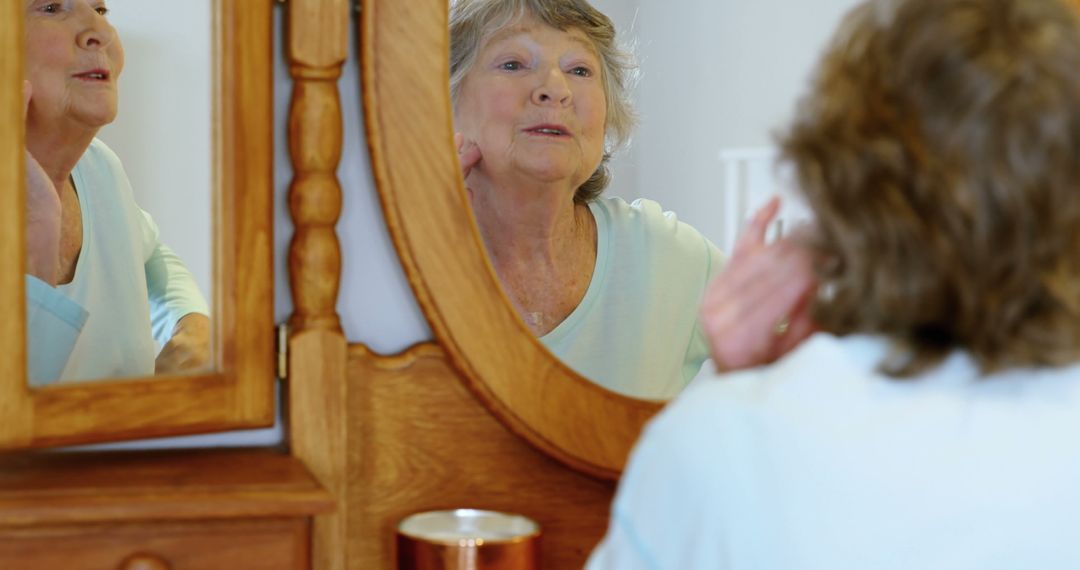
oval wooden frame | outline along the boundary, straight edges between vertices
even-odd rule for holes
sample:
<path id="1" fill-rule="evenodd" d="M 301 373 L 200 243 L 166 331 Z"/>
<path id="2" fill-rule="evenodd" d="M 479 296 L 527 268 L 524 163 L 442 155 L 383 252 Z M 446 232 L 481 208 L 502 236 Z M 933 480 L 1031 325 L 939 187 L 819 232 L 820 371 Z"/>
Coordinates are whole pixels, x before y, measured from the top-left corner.
<path id="1" fill-rule="evenodd" d="M 273 423 L 274 337 L 273 308 L 272 109 L 272 2 L 213 1 L 214 71 L 213 125 L 214 171 L 214 301 L 215 373 L 67 384 L 32 390 L 26 386 L 25 256 L 24 126 L 21 87 L 24 67 L 24 0 L 0 0 L 0 15 L 5 23 L 0 33 L 0 76 L 7 78 L 0 93 L 0 173 L 0 266 L 18 270 L 0 272 L 0 346 L 8 347 L 0 356 L 0 450 L 75 444 L 265 426 Z"/>
<path id="2" fill-rule="evenodd" d="M 367 135 L 373 170 L 388 228 L 415 295 L 434 332 L 472 393 L 509 429 L 544 452 L 575 469 L 605 479 L 617 479 L 645 422 L 661 408 L 661 403 L 628 398 L 602 388 L 576 374 L 545 349 L 518 318 L 504 294 L 485 253 L 468 204 L 453 143 L 452 112 L 449 98 L 448 13 L 446 0 L 363 0 L 360 19 L 361 80 Z"/>

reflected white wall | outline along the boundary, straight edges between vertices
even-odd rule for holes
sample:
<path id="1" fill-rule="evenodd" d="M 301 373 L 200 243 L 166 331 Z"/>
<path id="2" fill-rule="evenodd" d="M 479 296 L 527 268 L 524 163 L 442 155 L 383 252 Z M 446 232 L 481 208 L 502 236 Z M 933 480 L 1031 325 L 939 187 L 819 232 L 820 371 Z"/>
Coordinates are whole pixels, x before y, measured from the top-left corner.
<path id="1" fill-rule="evenodd" d="M 640 188 L 639 157 L 637 140 L 639 132 L 635 131 L 630 146 L 616 151 L 609 164 L 614 179 L 604 193 L 609 196 L 619 196 L 630 202 L 643 196 Z M 640 38 L 638 32 L 641 25 L 638 21 L 642 0 L 593 0 L 591 4 L 611 19 L 617 30 L 617 40 L 639 58 L 643 55 L 638 44 Z M 636 107 L 640 112 L 639 89 L 634 89 L 632 93 Z"/>
<path id="2" fill-rule="evenodd" d="M 642 76 L 635 97 L 641 120 L 631 151 L 615 162 L 616 173 L 612 193 L 630 198 L 638 196 L 654 199 L 720 244 L 727 231 L 723 182 L 726 174 L 719 157 L 724 150 L 771 147 L 774 131 L 789 122 L 797 99 L 805 90 L 810 74 L 843 15 L 856 4 L 857 0 L 752 0 L 681 0 L 670 2 L 643 0 L 593 0 L 593 4 L 608 15 L 635 46 Z M 782 180 L 764 181 L 756 174 L 754 186 L 768 191 L 771 186 L 783 186 Z"/>
<path id="3" fill-rule="evenodd" d="M 137 203 L 152 215 L 161 232 L 161 240 L 175 251 L 194 274 L 201 289 L 210 301 L 211 267 L 211 204 L 212 172 L 211 151 L 212 40 L 210 0 L 186 0 L 181 3 L 163 0 L 108 0 L 109 19 L 117 29 L 125 48 L 126 64 L 119 83 L 120 95 L 119 113 L 116 121 L 98 134 L 119 156 L 132 183 Z"/>

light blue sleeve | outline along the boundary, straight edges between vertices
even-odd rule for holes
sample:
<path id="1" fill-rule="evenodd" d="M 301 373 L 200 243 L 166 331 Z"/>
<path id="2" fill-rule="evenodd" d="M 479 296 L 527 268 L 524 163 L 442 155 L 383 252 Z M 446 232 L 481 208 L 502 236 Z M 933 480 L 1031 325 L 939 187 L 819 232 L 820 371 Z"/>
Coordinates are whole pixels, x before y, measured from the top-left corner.
<path id="1" fill-rule="evenodd" d="M 47 385 L 58 380 L 64 369 L 80 333 L 89 315 L 83 307 L 36 277 L 25 275 L 26 296 L 28 376 L 32 387 Z"/>
<path id="2" fill-rule="evenodd" d="M 746 423 L 741 415 L 733 412 L 716 393 L 724 388 L 716 383 L 687 388 L 646 426 L 630 457 L 613 502 L 611 520 L 607 534 L 595 551 L 586 568 L 590 570 L 646 570 L 722 569 L 731 567 L 729 520 L 733 513 L 744 514 L 728 500 L 728 495 L 742 491 L 737 482 L 736 466 L 731 463 L 731 450 L 726 439 L 732 427 Z"/>
<path id="3" fill-rule="evenodd" d="M 143 230 L 150 253 L 145 262 L 145 270 L 153 335 L 156 341 L 163 345 L 168 342 L 178 321 L 188 314 L 197 313 L 209 316 L 209 308 L 193 276 L 178 256 L 168 247 L 158 240 L 158 228 L 148 213 L 142 211 L 145 222 Z"/>
<path id="4" fill-rule="evenodd" d="M 619 512 L 613 512 L 607 535 L 592 553 L 586 565 L 586 570 L 660 570 L 661 568 L 648 549 L 644 541 L 637 535 L 635 527 Z"/>
<path id="5" fill-rule="evenodd" d="M 679 472 L 672 449 L 663 442 L 666 437 L 662 424 L 667 420 L 662 414 L 648 424 L 632 453 L 613 502 L 607 534 L 592 554 L 586 566 L 586 570 L 672 570 L 690 567 L 672 565 L 672 549 L 678 549 L 681 542 L 679 534 L 690 535 L 681 527 L 687 494 L 693 489 L 681 487 L 685 474 Z"/>

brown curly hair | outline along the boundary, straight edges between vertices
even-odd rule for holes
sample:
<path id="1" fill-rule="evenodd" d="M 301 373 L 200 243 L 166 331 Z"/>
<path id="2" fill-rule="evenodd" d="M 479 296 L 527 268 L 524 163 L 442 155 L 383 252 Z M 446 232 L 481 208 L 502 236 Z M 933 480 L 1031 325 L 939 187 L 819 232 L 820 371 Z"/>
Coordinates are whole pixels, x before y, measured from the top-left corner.
<path id="1" fill-rule="evenodd" d="M 1061 0 L 871 0 L 852 11 L 821 64 L 810 94 L 800 102 L 792 127 L 779 139 L 783 158 L 795 166 L 796 178 L 820 228 L 813 247 L 821 254 L 818 270 L 822 288 L 813 313 L 821 328 L 836 334 L 867 333 L 888 336 L 894 347 L 880 368 L 894 377 L 912 377 L 936 364 L 954 348 L 968 351 L 985 374 L 1009 367 L 1062 365 L 1080 359 L 1080 31 L 1074 10 Z"/>

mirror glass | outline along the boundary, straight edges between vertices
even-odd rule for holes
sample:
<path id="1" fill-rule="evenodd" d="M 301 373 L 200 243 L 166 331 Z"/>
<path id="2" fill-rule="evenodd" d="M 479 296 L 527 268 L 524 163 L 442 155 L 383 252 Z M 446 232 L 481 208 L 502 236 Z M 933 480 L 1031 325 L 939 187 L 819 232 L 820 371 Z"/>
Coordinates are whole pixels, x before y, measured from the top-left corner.
<path id="1" fill-rule="evenodd" d="M 697 308 L 707 282 L 721 268 L 746 220 L 775 193 L 784 196 L 784 206 L 769 232 L 774 237 L 809 217 L 776 160 L 772 134 L 787 123 L 827 41 L 855 0 L 825 0 L 809 3 L 792 0 L 683 0 L 661 3 L 642 0 L 592 0 L 592 5 L 613 20 L 619 44 L 636 59 L 637 76 L 628 93 L 638 120 L 627 144 L 614 152 L 608 164 L 612 179 L 600 196 L 584 205 L 570 205 L 574 186 L 555 182 L 583 179 L 575 166 L 595 159 L 603 145 L 595 137 L 597 98 L 604 99 L 597 57 L 579 32 L 561 34 L 532 22 L 511 26 L 476 46 L 474 63 L 456 82 L 455 53 L 451 54 L 455 131 L 462 134 L 457 144 L 480 233 L 504 290 L 527 326 L 557 356 L 582 375 L 611 390 L 641 399 L 670 399 L 696 377 L 713 374 L 705 339 L 697 325 Z M 461 6 L 483 4 L 474 0 L 451 7 L 452 52 L 465 53 L 467 28 L 454 25 Z"/>
<path id="2" fill-rule="evenodd" d="M 40 193 L 35 201 L 34 165 L 28 163 L 28 264 L 27 289 L 29 383 L 36 388 L 61 382 L 206 372 L 210 365 L 210 320 L 212 269 L 212 0 L 190 0 L 180 4 L 163 0 L 26 0 L 27 73 L 31 86 L 27 123 L 27 146 L 60 201 L 58 212 Z M 39 260 L 54 256 L 59 260 L 54 270 Z"/>

